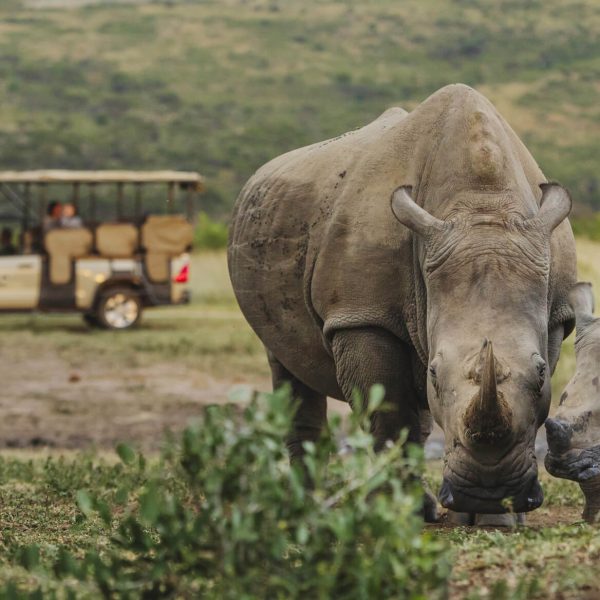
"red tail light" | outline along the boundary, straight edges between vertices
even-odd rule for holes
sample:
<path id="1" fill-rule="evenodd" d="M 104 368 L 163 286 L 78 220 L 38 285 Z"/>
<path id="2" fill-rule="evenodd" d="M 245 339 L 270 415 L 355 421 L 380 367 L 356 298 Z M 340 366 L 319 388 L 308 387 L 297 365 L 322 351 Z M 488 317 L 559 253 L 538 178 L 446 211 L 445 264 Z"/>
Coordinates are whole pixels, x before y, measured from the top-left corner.
<path id="1" fill-rule="evenodd" d="M 189 279 L 189 264 L 185 264 L 180 270 L 178 274 L 172 280 L 176 283 L 188 283 Z"/>

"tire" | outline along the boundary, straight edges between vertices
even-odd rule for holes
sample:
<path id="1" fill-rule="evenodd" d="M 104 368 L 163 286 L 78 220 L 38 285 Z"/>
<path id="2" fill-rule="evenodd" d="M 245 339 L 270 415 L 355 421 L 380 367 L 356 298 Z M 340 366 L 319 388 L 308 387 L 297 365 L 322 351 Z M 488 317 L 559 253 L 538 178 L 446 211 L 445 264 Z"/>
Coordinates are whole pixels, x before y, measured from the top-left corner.
<path id="1" fill-rule="evenodd" d="M 125 287 L 114 287 L 100 293 L 95 314 L 99 326 L 105 329 L 120 330 L 130 329 L 139 323 L 142 312 L 142 307 L 141 300 L 138 293 L 131 288 Z"/>

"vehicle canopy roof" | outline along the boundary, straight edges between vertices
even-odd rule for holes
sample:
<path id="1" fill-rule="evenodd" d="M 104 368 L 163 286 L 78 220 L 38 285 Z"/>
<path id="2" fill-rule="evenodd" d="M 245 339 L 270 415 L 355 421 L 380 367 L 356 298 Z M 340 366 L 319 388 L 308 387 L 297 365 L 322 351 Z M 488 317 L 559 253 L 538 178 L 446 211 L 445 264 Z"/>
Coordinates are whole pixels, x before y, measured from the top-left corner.
<path id="1" fill-rule="evenodd" d="M 78 209 L 85 208 L 86 215 L 82 215 L 87 222 L 92 223 L 99 221 L 112 220 L 140 222 L 149 213 L 163 212 L 165 206 L 168 212 L 173 212 L 178 195 L 175 190 L 179 188 L 185 191 L 184 202 L 188 220 L 192 223 L 196 217 L 194 196 L 205 189 L 203 176 L 196 172 L 165 170 L 144 171 L 122 170 L 97 170 L 91 171 L 55 169 L 23 171 L 0 171 L 0 196 L 7 208 L 0 212 L 0 221 L 22 220 L 24 229 L 33 220 L 41 223 L 53 196 L 65 199 L 63 187 L 71 187 L 70 200 Z M 161 184 L 167 187 L 167 200 L 166 205 L 156 189 Z M 151 191 L 142 200 L 142 190 L 147 184 Z M 110 214 L 109 206 L 113 205 L 116 200 L 116 214 Z M 130 189 L 127 200 L 124 188 Z M 56 185 L 57 191 L 48 191 Z M 80 188 L 88 188 L 87 194 Z M 37 210 L 31 209 L 37 202 Z M 111 191 L 112 186 L 116 187 L 116 191 Z M 135 189 L 132 197 L 131 188 Z M 146 207 L 143 212 L 142 205 Z"/>
<path id="2" fill-rule="evenodd" d="M 30 171 L 0 171 L 0 183 L 37 183 L 41 184 L 52 183 L 74 184 L 81 183 L 85 184 L 118 183 L 178 183 L 183 187 L 192 186 L 199 191 L 203 189 L 204 179 L 199 173 L 195 172 L 174 171 L 170 170 L 148 171 L 111 170 L 93 171 L 62 170 L 34 170 Z"/>

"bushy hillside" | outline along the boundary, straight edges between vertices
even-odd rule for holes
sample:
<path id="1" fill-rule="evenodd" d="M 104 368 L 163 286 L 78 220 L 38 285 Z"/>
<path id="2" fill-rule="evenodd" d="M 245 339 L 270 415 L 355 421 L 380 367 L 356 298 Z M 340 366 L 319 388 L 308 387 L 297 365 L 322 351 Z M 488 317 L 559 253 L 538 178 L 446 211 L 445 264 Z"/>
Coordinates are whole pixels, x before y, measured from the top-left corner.
<path id="1" fill-rule="evenodd" d="M 600 18 L 596 0 L 453 0 L 302 0 L 246 0 L 135 2 L 100 0 L 4 0 L 0 6 L 0 168 L 76 167 L 83 168 L 197 168 L 209 178 L 210 190 L 204 201 L 211 212 L 224 215 L 246 178 L 263 162 L 282 152 L 365 124 L 393 104 L 409 109 L 445 83 L 461 81 L 477 87 L 493 100 L 533 152 L 548 176 L 568 184 L 579 201 L 600 209 L 600 190 L 596 164 L 599 150 Z"/>

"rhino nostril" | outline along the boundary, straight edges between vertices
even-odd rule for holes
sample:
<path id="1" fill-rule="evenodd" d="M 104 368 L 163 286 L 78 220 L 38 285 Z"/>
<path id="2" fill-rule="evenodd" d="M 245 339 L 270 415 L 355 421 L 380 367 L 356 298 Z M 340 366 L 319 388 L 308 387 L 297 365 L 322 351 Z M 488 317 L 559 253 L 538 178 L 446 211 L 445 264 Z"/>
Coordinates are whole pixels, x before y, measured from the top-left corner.
<path id="1" fill-rule="evenodd" d="M 527 510 L 533 510 L 539 507 L 543 502 L 544 497 L 542 489 L 537 476 L 532 483 L 527 495 L 526 504 Z"/>

